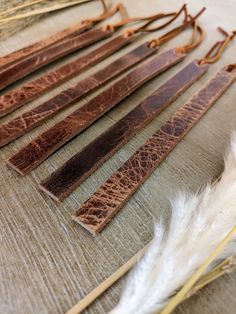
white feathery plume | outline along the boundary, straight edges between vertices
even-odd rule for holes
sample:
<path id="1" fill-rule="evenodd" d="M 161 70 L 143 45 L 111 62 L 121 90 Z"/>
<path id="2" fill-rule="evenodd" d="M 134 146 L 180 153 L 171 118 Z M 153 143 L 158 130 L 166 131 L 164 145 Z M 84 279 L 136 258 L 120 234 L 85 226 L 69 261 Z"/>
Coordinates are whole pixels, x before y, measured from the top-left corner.
<path id="1" fill-rule="evenodd" d="M 128 278 L 127 284 L 123 292 L 119 303 L 109 314 L 149 314 L 159 312 L 202 264 L 219 244 L 236 223 L 236 131 L 232 135 L 230 148 L 225 157 L 225 167 L 220 180 L 216 183 L 212 185 L 208 184 L 199 194 L 181 193 L 171 202 L 172 208 L 172 214 L 168 231 L 165 232 L 164 228 L 161 223 L 156 225 L 154 238 L 150 246 L 142 259 Z M 208 272 L 225 258 L 236 255 L 236 238 L 235 236 L 213 264 L 208 268 Z"/>

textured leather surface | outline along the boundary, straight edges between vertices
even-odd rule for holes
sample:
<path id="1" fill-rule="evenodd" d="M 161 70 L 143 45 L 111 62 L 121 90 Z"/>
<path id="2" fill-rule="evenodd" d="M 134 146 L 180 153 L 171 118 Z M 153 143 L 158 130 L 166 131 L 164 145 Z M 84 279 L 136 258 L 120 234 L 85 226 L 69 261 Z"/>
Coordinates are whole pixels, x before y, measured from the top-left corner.
<path id="1" fill-rule="evenodd" d="M 199 66 L 197 62 L 192 62 L 174 76 L 164 84 L 135 108 L 106 131 L 89 144 L 80 152 L 75 155 L 61 167 L 53 173 L 40 184 L 41 189 L 57 200 L 62 200 L 71 193 L 74 189 L 103 163 L 134 136 L 143 128 L 182 93 L 207 71 L 208 65 Z"/>
<path id="2" fill-rule="evenodd" d="M 33 44 L 13 52 L 7 55 L 0 57 L 0 72 L 4 67 L 4 69 L 9 66 L 9 65 L 14 63 L 27 57 L 28 57 L 36 52 L 40 51 L 45 48 L 57 43 L 65 39 L 70 37 L 70 38 L 80 34 L 92 27 L 93 23 L 85 23 L 83 24 L 77 24 L 63 30 L 49 37 L 47 37 Z"/>
<path id="3" fill-rule="evenodd" d="M 95 28 L 73 38 L 66 39 L 60 43 L 50 46 L 42 50 L 23 60 L 13 64 L 0 72 L 0 89 L 4 88 L 16 81 L 20 79 L 53 61 L 54 61 L 75 51 L 85 47 L 89 45 L 112 35 L 112 31 L 108 30 L 105 31 L 99 28 Z"/>
<path id="4" fill-rule="evenodd" d="M 101 61 L 107 57 L 123 47 L 131 41 L 132 41 L 132 37 L 126 38 L 122 35 L 112 39 L 108 42 L 86 54 L 71 62 L 66 64 L 59 68 L 55 70 L 45 74 L 34 80 L 29 82 L 22 86 L 14 89 L 0 96 L 0 117 L 5 115 L 14 110 L 33 100 L 54 87 L 59 85 L 84 71 L 89 67 Z"/>
<path id="5" fill-rule="evenodd" d="M 8 122 L 0 126 L 0 146 L 2 146 L 21 136 L 41 123 L 48 118 L 54 115 L 59 111 L 65 108 L 77 101 L 101 85 L 144 59 L 154 53 L 157 49 L 148 47 L 148 43 L 145 43 L 121 57 L 101 70 L 79 82 L 76 86 L 68 89 L 60 93 L 44 103 L 28 111 Z"/>
<path id="6" fill-rule="evenodd" d="M 82 131 L 107 112 L 146 82 L 173 65 L 181 61 L 186 55 L 177 52 L 174 48 L 150 59 L 138 66 L 132 71 L 83 106 L 75 111 L 63 120 L 59 122 L 47 131 L 43 133 L 13 156 L 9 159 L 8 163 L 21 174 L 26 174 L 36 167 L 49 156 L 64 144 Z"/>
<path id="7" fill-rule="evenodd" d="M 150 175 L 162 161 L 171 151 L 184 136 L 230 85 L 236 78 L 236 71 L 230 73 L 225 68 L 220 71 L 195 95 L 170 118 L 157 132 L 153 134 L 147 142 L 120 168 L 85 202 L 75 214 L 73 218 L 93 234 L 99 233 L 118 211 L 128 200 L 132 195 Z"/>

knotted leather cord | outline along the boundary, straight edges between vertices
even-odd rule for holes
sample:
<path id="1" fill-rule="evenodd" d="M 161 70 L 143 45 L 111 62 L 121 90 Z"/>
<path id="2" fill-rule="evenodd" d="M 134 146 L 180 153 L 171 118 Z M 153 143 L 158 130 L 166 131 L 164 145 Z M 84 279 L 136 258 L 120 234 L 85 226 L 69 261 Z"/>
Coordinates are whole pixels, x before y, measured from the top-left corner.
<path id="1" fill-rule="evenodd" d="M 115 15 L 118 11 L 124 19 L 128 14 L 123 4 L 122 3 L 118 3 L 113 7 L 110 10 L 107 6 L 107 5 L 104 0 L 99 0 L 102 2 L 103 8 L 103 13 L 97 17 L 86 19 L 81 22 L 83 24 L 96 23 L 104 20 Z"/>
<path id="2" fill-rule="evenodd" d="M 191 50 L 195 48 L 201 43 L 203 39 L 205 34 L 201 27 L 195 23 L 195 20 L 205 11 L 204 7 L 196 16 L 192 17 L 185 12 L 185 18 L 183 22 L 180 26 L 173 29 L 162 36 L 160 38 L 152 40 L 149 44 L 150 48 L 151 47 L 159 46 L 165 43 L 179 34 L 184 30 L 190 25 L 193 26 L 193 33 L 191 37 L 190 43 L 184 46 L 176 48 L 178 52 L 179 51 L 183 53 L 186 53 Z M 199 33 L 200 35 L 198 39 L 199 40 L 195 40 L 196 34 Z"/>
<path id="3" fill-rule="evenodd" d="M 235 69 L 236 71 L 236 63 L 234 64 L 232 64 L 228 66 L 227 70 L 230 72 L 234 71 Z"/>
<path id="4" fill-rule="evenodd" d="M 108 7 L 105 1 L 106 0 L 100 0 L 102 4 L 104 12 L 105 14 L 108 10 Z"/>
<path id="5" fill-rule="evenodd" d="M 129 29 L 125 31 L 124 35 L 125 37 L 129 37 L 137 33 L 146 32 L 153 32 L 161 29 L 167 26 L 177 19 L 182 12 L 184 11 L 186 15 L 187 10 L 186 9 L 186 4 L 181 7 L 181 8 L 178 12 L 174 12 L 168 13 L 167 14 L 161 13 L 147 17 L 143 17 L 126 19 L 126 21 L 120 21 L 122 22 L 116 24 L 115 27 L 124 25 L 127 23 L 138 21 L 149 20 L 145 24 L 135 29 Z M 158 20 L 159 19 L 164 18 L 166 17 L 172 17 L 170 20 L 159 26 L 152 28 L 148 28 L 148 26 Z"/>
<path id="6" fill-rule="evenodd" d="M 179 11 L 175 13 L 175 12 L 167 14 L 160 14 L 152 16 L 149 17 L 150 20 L 148 22 L 141 26 L 135 29 L 129 30 L 127 30 L 128 33 L 149 32 L 153 32 L 161 29 L 167 26 L 177 19 L 183 11 L 184 13 L 185 11 L 185 16 L 187 13 L 186 4 L 184 4 L 180 9 Z M 173 16 L 169 21 L 160 26 L 159 26 L 152 28 L 148 28 L 148 26 L 152 24 L 154 22 L 159 18 L 170 17 L 168 16 Z"/>
<path id="7" fill-rule="evenodd" d="M 225 36 L 226 36 L 226 39 L 221 41 L 216 42 L 210 49 L 205 56 L 205 57 L 200 60 L 199 59 L 199 64 L 210 64 L 214 63 L 219 60 L 223 52 L 236 35 L 236 31 L 232 31 L 232 34 L 230 35 L 225 31 L 221 28 L 218 28 L 221 33 Z M 236 65 L 231 65 L 229 67 L 233 68 L 231 67 Z"/>
<path id="8" fill-rule="evenodd" d="M 103 27 L 104 31 L 108 29 L 112 31 L 115 31 L 115 29 L 125 25 L 129 23 L 143 21 L 149 20 L 145 24 L 135 29 L 129 29 L 125 31 L 124 36 L 128 37 L 140 32 L 153 32 L 161 29 L 172 23 L 184 10 L 186 16 L 187 12 L 186 7 L 186 4 L 181 7 L 181 9 L 177 12 L 171 12 L 166 14 L 164 13 L 160 13 L 153 15 L 145 17 L 126 18 L 114 24 L 108 24 Z M 169 21 L 160 26 L 151 29 L 147 27 L 157 20 L 166 17 L 172 17 Z"/>
<path id="9" fill-rule="evenodd" d="M 126 18 L 121 21 L 116 23 L 117 24 L 108 24 L 103 27 L 104 30 L 110 29 L 110 30 L 114 31 L 115 29 L 125 25 L 129 23 L 143 21 L 151 18 L 152 20 L 153 16 L 147 16 L 149 17 Z M 166 17 L 174 15 L 176 13 L 172 13 L 166 14 L 160 13 L 156 15 L 155 16 L 155 20 Z M 128 30 L 125 32 L 135 33 L 135 31 L 133 30 Z"/>

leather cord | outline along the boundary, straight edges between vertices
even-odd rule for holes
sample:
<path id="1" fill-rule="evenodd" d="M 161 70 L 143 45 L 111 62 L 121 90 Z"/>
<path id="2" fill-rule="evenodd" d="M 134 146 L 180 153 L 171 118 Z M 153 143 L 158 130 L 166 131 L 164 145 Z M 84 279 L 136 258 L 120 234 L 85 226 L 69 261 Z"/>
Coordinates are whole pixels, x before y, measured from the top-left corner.
<path id="1" fill-rule="evenodd" d="M 118 3 L 113 7 L 110 10 L 108 7 L 105 1 L 104 0 L 100 0 L 102 4 L 103 8 L 103 13 L 98 16 L 93 18 L 89 18 L 82 21 L 81 23 L 84 24 L 96 23 L 104 20 L 108 18 L 113 16 L 114 15 L 118 12 L 120 12 L 123 17 L 124 12 L 126 12 L 126 11 L 123 4 L 119 3 Z"/>
<path id="2" fill-rule="evenodd" d="M 163 35 L 157 39 L 152 40 L 149 45 L 152 47 L 159 46 L 165 43 L 171 39 L 175 37 L 188 27 L 189 25 L 193 27 L 193 34 L 192 34 L 190 43 L 184 46 L 175 49 L 184 53 L 190 51 L 195 48 L 201 43 L 204 38 L 205 33 L 202 28 L 198 25 L 197 25 L 195 21 L 205 10 L 205 8 L 204 8 L 200 10 L 200 11 L 196 16 L 192 17 L 189 14 L 188 16 L 185 12 L 185 18 L 183 24 L 175 28 Z M 195 38 L 197 34 L 198 33 L 200 34 L 199 38 L 195 42 Z"/>
<path id="3" fill-rule="evenodd" d="M 228 45 L 234 38 L 236 35 L 236 31 L 232 31 L 232 34 L 228 34 L 226 31 L 221 28 L 218 28 L 218 29 L 226 38 L 225 40 L 219 41 L 214 44 L 207 53 L 199 62 L 199 64 L 206 64 L 206 63 L 210 64 L 214 63 L 219 60 L 222 54 Z"/>
<path id="4" fill-rule="evenodd" d="M 114 31 L 118 28 L 126 25 L 133 22 L 147 21 L 146 23 L 141 26 L 137 28 L 125 30 L 125 36 L 129 37 L 130 36 L 137 33 L 144 32 L 153 32 L 161 29 L 167 26 L 177 19 L 179 15 L 183 12 L 186 12 L 186 4 L 181 7 L 181 9 L 177 12 L 163 13 L 159 13 L 151 16 L 143 17 L 126 18 L 114 24 L 108 24 L 103 27 L 104 30 L 110 29 L 108 30 Z M 168 17 L 172 17 L 170 20 L 159 26 L 152 28 L 148 28 L 150 25 L 159 19 L 165 18 Z"/>
<path id="5" fill-rule="evenodd" d="M 236 70 L 236 63 L 234 64 L 232 64 L 228 66 L 227 71 L 232 72 Z"/>

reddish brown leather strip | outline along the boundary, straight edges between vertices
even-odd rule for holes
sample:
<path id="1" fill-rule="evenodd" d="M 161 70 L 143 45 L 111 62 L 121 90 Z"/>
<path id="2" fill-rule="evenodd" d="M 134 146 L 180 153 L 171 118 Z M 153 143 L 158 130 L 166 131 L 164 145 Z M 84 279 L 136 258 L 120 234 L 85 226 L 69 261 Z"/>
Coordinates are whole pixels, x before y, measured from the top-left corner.
<path id="1" fill-rule="evenodd" d="M 74 87 L 60 93 L 46 102 L 26 112 L 5 124 L 0 127 L 0 146 L 2 146 L 21 136 L 41 123 L 48 118 L 54 115 L 59 111 L 65 108 L 87 95 L 87 94 L 119 74 L 120 74 L 132 66 L 143 60 L 155 52 L 157 49 L 149 48 L 147 42 L 127 54 L 121 57 L 103 69 L 97 72 L 91 76 L 81 81 Z"/>
<path id="2" fill-rule="evenodd" d="M 45 132 L 38 137 L 12 157 L 9 159 L 8 164 L 22 175 L 26 174 L 36 167 L 49 156 L 59 148 L 90 125 L 99 118 L 138 88 L 143 84 L 173 65 L 181 61 L 185 56 L 184 54 L 176 52 L 175 48 L 168 51 L 145 62 L 129 73 L 110 87 L 98 95 L 85 105 L 77 110 Z"/>
<path id="3" fill-rule="evenodd" d="M 13 64 L 0 72 L 0 89 L 4 88 L 16 81 L 20 79 L 55 60 L 56 60 L 73 52 L 112 35 L 112 31 L 108 30 L 104 30 L 97 28 L 98 29 L 93 29 L 86 32 L 73 38 L 66 39 L 60 43 L 50 46 L 42 50 L 23 60 Z"/>
<path id="4" fill-rule="evenodd" d="M 194 96 L 171 117 L 129 160 L 102 185 L 80 208 L 75 214 L 73 218 L 93 234 L 99 233 L 118 211 L 122 207 L 141 185 L 145 181 L 161 162 L 171 151 L 184 136 L 230 85 L 236 78 L 236 71 L 228 72 L 225 67 L 212 79 Z"/>
<path id="5" fill-rule="evenodd" d="M 197 62 L 192 62 L 174 76 L 164 84 L 135 108 L 110 128 L 102 134 L 69 160 L 61 167 L 39 184 L 41 189 L 55 199 L 61 201 L 67 196 L 92 173 L 103 163 L 142 129 L 182 93 L 207 71 L 208 65 L 199 66 Z"/>
<path id="6" fill-rule="evenodd" d="M 77 24 L 63 30 L 51 36 L 41 40 L 33 44 L 13 52 L 7 55 L 0 57 L 0 70 L 7 67 L 11 64 L 30 56 L 31 55 L 36 52 L 40 51 L 45 48 L 57 43 L 69 37 L 73 37 L 82 33 L 92 27 L 93 23 L 85 23 L 83 24 Z"/>
<path id="7" fill-rule="evenodd" d="M 47 73 L 32 81 L 18 88 L 12 90 L 0 96 L 0 117 L 5 115 L 20 107 L 38 97 L 42 94 L 56 86 L 73 77 L 81 73 L 89 67 L 99 62 L 120 49 L 132 41 L 132 37 L 125 37 L 122 35 L 112 39 L 98 48 L 83 56 L 51 72 Z"/>

